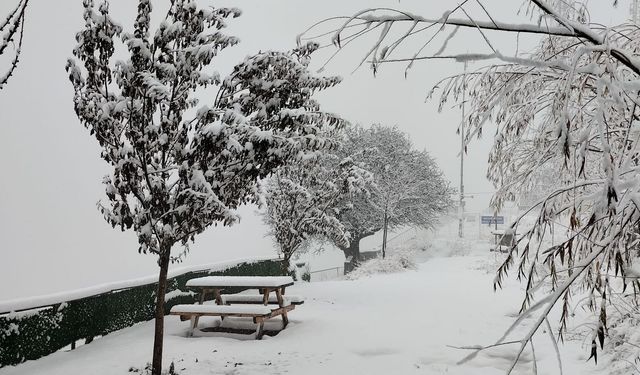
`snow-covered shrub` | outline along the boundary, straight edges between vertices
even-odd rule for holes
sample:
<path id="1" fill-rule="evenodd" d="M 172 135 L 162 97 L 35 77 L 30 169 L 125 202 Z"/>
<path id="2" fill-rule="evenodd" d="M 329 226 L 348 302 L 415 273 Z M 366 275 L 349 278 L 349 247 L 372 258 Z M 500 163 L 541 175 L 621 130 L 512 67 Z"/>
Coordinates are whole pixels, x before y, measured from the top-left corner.
<path id="1" fill-rule="evenodd" d="M 311 280 L 311 274 L 308 266 L 306 266 L 303 273 L 301 275 L 301 279 L 306 282 L 310 282 Z"/>
<path id="2" fill-rule="evenodd" d="M 638 305 L 634 302 L 633 291 L 627 294 L 621 293 L 615 293 L 610 298 L 612 303 L 606 310 L 608 324 L 606 328 L 606 333 L 608 340 L 608 344 L 604 346 L 604 352 L 606 355 L 606 359 L 611 361 L 607 366 L 609 375 L 617 375 L 640 374 L 640 348 L 638 344 L 640 341 L 640 314 L 638 310 Z M 631 277 L 635 277 L 636 269 L 629 269 L 626 274 Z"/>
<path id="3" fill-rule="evenodd" d="M 452 237 L 450 238 L 442 237 L 444 238 L 435 238 L 428 242 L 424 250 L 429 257 L 438 256 L 448 257 L 451 256 L 463 256 L 469 254 L 474 244 L 473 242 L 463 238 Z"/>
<path id="4" fill-rule="evenodd" d="M 397 249 L 396 251 L 392 250 L 386 258 L 380 257 L 364 262 L 353 271 L 347 275 L 347 279 L 353 280 L 378 274 L 383 274 L 403 272 L 407 270 L 412 270 L 416 269 L 416 265 L 414 261 L 414 251 L 407 249 Z"/>

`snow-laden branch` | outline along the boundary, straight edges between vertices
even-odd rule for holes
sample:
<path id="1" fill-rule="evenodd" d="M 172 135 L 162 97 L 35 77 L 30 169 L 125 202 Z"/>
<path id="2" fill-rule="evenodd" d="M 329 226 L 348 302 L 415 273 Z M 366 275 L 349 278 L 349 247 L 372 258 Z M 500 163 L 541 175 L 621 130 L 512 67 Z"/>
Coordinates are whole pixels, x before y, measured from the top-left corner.
<path id="1" fill-rule="evenodd" d="M 611 292 L 615 287 L 640 289 L 640 284 L 626 277 L 637 256 L 640 218 L 640 116 L 637 111 L 640 101 L 640 60 L 636 56 L 640 46 L 640 29 L 635 25 L 604 26 L 590 23 L 586 6 L 579 1 L 568 7 L 565 1 L 529 0 L 524 3 L 540 20 L 539 25 L 503 23 L 491 16 L 481 4 L 485 14 L 477 17 L 466 9 L 470 2 L 464 1 L 441 16 L 418 15 L 386 8 L 366 9 L 342 20 L 342 24 L 333 30 L 331 41 L 341 50 L 354 40 L 364 38 L 372 30 L 381 31 L 362 60 L 369 62 L 375 74 L 382 64 L 404 62 L 409 69 L 416 62 L 440 59 L 497 63 L 441 80 L 428 96 L 440 93 L 439 109 L 449 107 L 449 101 L 466 104 L 465 144 L 489 131 L 495 139 L 489 157 L 488 177 L 498 188 L 491 204 L 498 210 L 507 201 L 518 200 L 532 209 L 514 222 L 511 229 L 518 234 L 517 242 L 498 271 L 495 286 L 500 287 L 503 278 L 514 267 L 519 279 L 527 283 L 522 309 L 524 317 L 528 307 L 547 308 L 542 311 L 544 318 L 557 303 L 559 289 L 565 289 L 559 334 L 566 332 L 570 294 L 582 287 L 590 295 L 586 306 L 594 315 L 595 325 L 591 355 L 596 358 L 597 342 L 603 343 Z M 536 33 L 541 40 L 535 50 L 509 57 L 496 49 L 491 38 L 494 32 Z M 448 47 L 462 28 L 473 29 L 483 37 L 490 52 L 448 53 Z M 552 292 L 545 293 L 542 277 L 549 282 Z M 532 333 L 521 341 L 522 349 L 531 342 Z M 556 226 L 564 228 L 561 236 L 552 236 Z M 365 30 L 351 33 L 355 24 Z M 634 293 L 629 303 L 638 303 Z M 622 282 L 613 283 L 613 278 L 621 278 Z M 406 50 L 417 42 L 418 48 Z"/>
<path id="2" fill-rule="evenodd" d="M 0 22 L 0 56 L 3 56 L 6 52 L 6 48 L 11 44 L 15 44 L 17 37 L 17 45 L 15 48 L 14 55 L 4 73 L 0 77 L 0 90 L 5 86 L 17 67 L 22 49 L 26 11 L 29 0 L 20 0 L 14 9 L 7 16 L 5 20 Z"/>
<path id="3" fill-rule="evenodd" d="M 575 36 L 575 33 L 565 27 L 554 27 L 545 25 L 525 24 L 517 24 L 498 21 L 494 20 L 486 21 L 450 17 L 453 11 L 447 11 L 439 18 L 428 18 L 408 12 L 387 8 L 370 8 L 358 12 L 346 20 L 342 26 L 334 32 L 332 40 L 336 44 L 340 45 L 341 35 L 349 26 L 353 21 L 358 20 L 372 24 L 383 23 L 407 22 L 421 24 L 449 25 L 472 28 L 479 28 L 487 30 L 492 30 L 524 33 L 543 34 L 559 36 Z M 375 13 L 381 11 L 386 11 L 392 13 L 379 15 Z"/>

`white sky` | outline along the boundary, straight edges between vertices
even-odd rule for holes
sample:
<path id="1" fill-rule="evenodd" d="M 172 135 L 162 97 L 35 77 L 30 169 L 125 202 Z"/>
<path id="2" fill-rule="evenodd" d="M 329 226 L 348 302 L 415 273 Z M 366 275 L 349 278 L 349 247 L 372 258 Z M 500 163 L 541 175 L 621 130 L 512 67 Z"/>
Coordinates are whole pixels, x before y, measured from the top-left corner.
<path id="1" fill-rule="evenodd" d="M 27 15 L 25 38 L 20 65 L 6 88 L 0 91 L 0 300 L 77 288 L 156 273 L 153 256 L 137 255 L 137 242 L 133 233 L 114 230 L 104 221 L 96 208 L 96 202 L 105 195 L 100 178 L 110 170 L 100 157 L 98 145 L 78 121 L 73 111 L 72 90 L 63 67 L 75 43 L 74 35 L 83 25 L 81 0 L 31 0 Z M 343 76 L 345 82 L 319 96 L 325 109 L 340 114 L 354 123 L 396 125 L 410 134 L 417 147 L 424 148 L 434 156 L 452 185 L 457 186 L 459 179 L 459 138 L 455 133 L 460 117 L 458 108 L 437 112 L 437 101 L 425 102 L 426 92 L 437 80 L 462 71 L 462 65 L 449 61 L 435 61 L 419 64 L 404 78 L 404 66 L 383 68 L 375 80 L 366 65 L 352 74 L 366 49 L 373 40 L 369 38 L 353 44 L 328 66 L 327 72 Z M 296 35 L 315 22 L 328 17 L 351 14 L 368 7 L 393 7 L 436 18 L 457 1 L 325 0 L 321 1 L 283 0 L 214 1 L 215 6 L 230 5 L 243 9 L 243 16 L 230 22 L 228 32 L 240 37 L 242 44 L 224 52 L 214 63 L 223 74 L 244 57 L 260 50 L 294 48 Z M 211 228 L 196 239 L 185 264 L 198 264 L 254 255 L 274 254 L 272 244 L 252 206 L 241 210 L 242 221 L 231 228 Z M 466 161 L 466 192 L 475 193 L 467 205 L 472 212 L 486 207 L 492 187 L 485 177 L 487 153 L 491 144 L 492 129 L 485 129 L 485 139 L 471 143 Z M 489 0 L 484 3 L 496 19 L 513 22 L 527 18 L 513 16 L 521 1 Z M 137 2 L 130 0 L 111 0 L 112 13 L 127 31 L 131 26 Z M 482 39 L 473 32 L 459 33 L 451 48 L 458 51 L 487 52 Z M 593 16 L 606 23 L 624 16 L 629 6 L 624 2 L 614 13 L 608 0 L 599 0 Z M 490 34 L 501 53 L 514 53 L 516 35 L 498 35 Z M 16 1 L 1 0 L 0 15 L 4 15 Z M 331 47 L 316 56 L 315 69 L 328 57 Z M 520 47 L 533 44 L 531 40 L 521 39 Z M 166 6 L 167 1 L 156 1 L 157 7 Z"/>

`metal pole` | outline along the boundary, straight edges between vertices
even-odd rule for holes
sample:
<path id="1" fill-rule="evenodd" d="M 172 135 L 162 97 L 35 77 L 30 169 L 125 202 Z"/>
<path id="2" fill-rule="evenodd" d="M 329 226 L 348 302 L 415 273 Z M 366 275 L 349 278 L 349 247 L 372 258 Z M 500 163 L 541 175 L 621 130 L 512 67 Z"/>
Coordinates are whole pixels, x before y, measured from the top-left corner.
<path id="1" fill-rule="evenodd" d="M 464 132 L 465 114 L 466 88 L 466 79 L 467 63 L 465 60 L 464 67 L 463 89 L 462 104 L 462 119 L 460 129 L 460 138 L 461 142 L 460 157 L 460 185 L 459 192 L 460 190 L 459 205 L 459 229 L 458 234 L 460 238 L 464 238 L 464 233 L 463 229 L 464 225 L 464 209 L 465 205 L 464 198 L 464 162 L 465 140 Z"/>

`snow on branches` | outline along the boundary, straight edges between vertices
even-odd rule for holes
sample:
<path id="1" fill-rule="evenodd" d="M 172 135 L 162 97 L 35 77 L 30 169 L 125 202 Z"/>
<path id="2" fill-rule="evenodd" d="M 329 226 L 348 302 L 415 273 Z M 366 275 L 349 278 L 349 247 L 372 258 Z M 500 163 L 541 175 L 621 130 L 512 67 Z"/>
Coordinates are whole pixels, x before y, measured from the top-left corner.
<path id="1" fill-rule="evenodd" d="M 537 184 L 541 170 L 555 168 L 559 175 L 547 188 L 547 193 L 529 209 L 538 214 L 533 226 L 526 223 L 526 214 L 521 216 L 512 226 L 518 230 L 520 248 L 514 246 L 498 272 L 495 284 L 499 286 L 509 270 L 517 263 L 517 277 L 526 281 L 527 287 L 521 311 L 529 315 L 535 294 L 545 282 L 550 282 L 551 290 L 547 304 L 548 310 L 561 300 L 560 337 L 566 332 L 572 294 L 587 292 L 586 306 L 593 311 L 596 321 L 590 355 L 597 360 L 597 345 L 602 347 L 607 331 L 607 308 L 621 301 L 614 296 L 630 287 L 634 299 L 640 285 L 636 279 L 627 277 L 627 271 L 638 256 L 638 226 L 640 219 L 638 148 L 639 137 L 637 112 L 639 87 L 637 72 L 613 55 L 613 50 L 628 54 L 639 49 L 637 26 L 622 25 L 611 30 L 603 45 L 595 45 L 571 38 L 552 36 L 546 37 L 527 59 L 487 67 L 465 76 L 455 77 L 442 82 L 442 100 L 455 95 L 465 86 L 472 88 L 468 94 L 472 109 L 467 120 L 471 124 L 469 136 L 480 134 L 489 120 L 497 126 L 494 146 L 490 154 L 488 176 L 499 189 L 493 201 L 498 208 L 506 200 Z M 554 229 L 559 227 L 567 236 L 557 244 L 550 241 Z"/>
<path id="2" fill-rule="evenodd" d="M 341 125 L 341 120 L 321 111 L 311 96 L 313 92 L 335 85 L 339 79 L 314 77 L 306 69 L 308 55 L 316 48 L 312 44 L 289 53 L 267 52 L 250 57 L 236 66 L 230 76 L 222 80 L 217 73 L 208 70 L 213 58 L 222 50 L 237 43 L 237 38 L 221 33 L 226 18 L 240 16 L 238 9 L 216 8 L 200 9 L 191 1 L 175 1 L 152 38 L 149 29 L 151 3 L 140 0 L 134 33 L 122 33 L 122 27 L 110 18 L 107 2 L 95 9 L 92 1 L 85 1 L 86 28 L 77 35 L 78 44 L 73 53 L 78 60 L 70 59 L 66 68 L 76 91 L 74 102 L 77 115 L 102 146 L 102 158 L 114 167 L 114 173 L 104 179 L 109 204 L 100 207 L 108 222 L 123 229 L 133 228 L 138 234 L 141 252 L 161 253 L 162 244 L 185 243 L 213 223 L 231 224 L 237 219 L 233 211 L 239 204 L 255 200 L 255 181 L 290 160 L 298 160 L 306 154 L 324 146 L 324 139 L 318 135 L 321 127 Z M 197 107 L 196 89 L 208 85 L 220 85 L 219 94 L 211 104 Z M 111 62 L 119 35 L 131 56 L 127 61 Z M 196 107 L 195 115 L 188 117 L 188 111 Z"/>
<path id="3" fill-rule="evenodd" d="M 396 128 L 373 125 L 370 129 L 359 126 L 349 126 L 338 132 L 333 132 L 332 148 L 298 165 L 290 166 L 280 170 L 266 183 L 264 219 L 286 260 L 308 244 L 310 239 L 326 240 L 338 247 L 356 264 L 360 261 L 359 244 L 361 239 L 370 236 L 383 229 L 406 225 L 430 229 L 437 221 L 439 216 L 449 207 L 449 188 L 435 162 L 427 153 L 414 150 L 407 136 Z"/>
<path id="4" fill-rule="evenodd" d="M 380 231 L 400 226 L 413 226 L 423 228 L 430 228 L 438 221 L 439 217 L 450 205 L 450 192 L 449 187 L 437 165 L 427 152 L 415 150 L 407 135 L 396 128 L 379 125 L 374 125 L 369 128 L 359 126 L 347 127 L 344 132 L 339 153 L 361 163 L 364 168 L 373 174 L 374 186 L 367 195 L 357 194 L 352 198 L 353 209 L 344 211 L 339 215 L 339 219 L 351 236 L 349 246 L 338 243 L 335 244 L 357 263 L 359 256 L 359 241 Z"/>
<path id="5" fill-rule="evenodd" d="M 5 86 L 9 79 L 13 74 L 18 64 L 21 52 L 24 32 L 24 27 L 26 10 L 29 0 L 19 0 L 16 6 L 7 16 L 4 20 L 0 20 L 0 56 L 3 56 L 7 51 L 7 47 L 13 43 L 15 48 L 13 56 L 8 63 L 8 66 L 4 72 L 0 71 L 0 90 Z M 17 41 L 17 46 L 15 46 L 16 39 Z"/>
<path id="6" fill-rule="evenodd" d="M 153 374 L 160 374 L 161 364 L 164 297 L 168 262 L 180 259 L 171 255 L 172 245 L 179 243 L 185 246 L 210 225 L 230 225 L 238 219 L 234 211 L 241 204 L 257 201 L 257 181 L 287 163 L 303 159 L 326 145 L 322 131 L 342 126 L 342 120 L 321 110 L 311 95 L 340 82 L 336 77 L 315 77 L 307 71 L 310 54 L 318 47 L 313 42 L 289 52 L 264 52 L 248 58 L 236 66 L 228 77 L 223 79 L 212 67 L 213 60 L 221 51 L 238 43 L 238 38 L 222 33 L 228 19 L 240 16 L 240 10 L 233 8 L 199 7 L 194 0 L 173 0 L 167 13 L 155 31 L 150 30 L 152 5 L 149 0 L 139 0 L 133 33 L 126 32 L 110 15 L 108 1 L 103 1 L 96 7 L 93 0 L 83 0 L 85 28 L 76 34 L 77 46 L 67 64 L 69 78 L 75 89 L 74 104 L 76 115 L 102 147 L 101 157 L 113 168 L 113 173 L 103 179 L 108 202 L 99 206 L 107 222 L 123 230 L 132 229 L 138 234 L 139 252 L 159 255 L 160 270 L 157 295 Z M 197 91 L 208 86 L 218 87 L 218 95 L 207 104 L 199 105 Z M 128 59 L 112 61 L 121 48 Z"/>
<path id="7" fill-rule="evenodd" d="M 338 218 L 344 212 L 354 208 L 350 200 L 354 194 L 370 194 L 372 175 L 349 157 L 341 157 L 329 150 L 299 163 L 282 168 L 266 181 L 264 199 L 267 208 L 262 212 L 264 221 L 270 229 L 269 233 L 274 239 L 286 263 L 312 239 L 329 240 L 343 246 L 349 246 L 350 235 Z"/>
<path id="8" fill-rule="evenodd" d="M 370 62 L 375 73 L 382 64 L 404 62 L 409 70 L 417 61 L 433 59 L 453 59 L 457 61 L 500 61 L 473 72 L 444 79 L 434 88 L 441 93 L 440 106 L 452 99 L 459 102 L 467 92 L 466 140 L 479 136 L 492 123 L 495 127 L 495 142 L 489 158 L 489 177 L 499 189 L 492 203 L 496 206 L 536 187 L 542 174 L 551 169 L 558 174 L 539 201 L 512 225 L 520 236 L 498 272 L 494 286 L 499 287 L 510 269 L 516 268 L 516 274 L 527 283 L 521 314 L 516 324 L 535 313 L 538 317 L 531 329 L 518 343 L 519 350 L 508 372 L 512 371 L 524 350 L 556 304 L 561 304 L 560 336 L 566 331 L 571 295 L 584 292 L 586 305 L 594 311 L 595 320 L 591 356 L 597 359 L 597 346 L 602 346 L 607 333 L 607 313 L 616 308 L 613 298 L 631 288 L 630 298 L 636 303 L 640 285 L 637 278 L 628 274 L 638 254 L 638 228 L 640 224 L 640 137 L 638 110 L 640 87 L 639 31 L 637 25 L 625 24 L 612 27 L 591 23 L 586 1 L 526 0 L 523 7 L 538 22 L 514 24 L 495 19 L 480 2 L 463 1 L 439 17 L 426 17 L 390 9 L 367 9 L 347 18 L 333 33 L 332 42 L 340 48 L 376 29 L 380 33 L 361 63 Z M 533 53 L 507 56 L 495 48 L 486 30 L 538 34 L 543 39 Z M 489 53 L 481 52 L 446 54 L 450 42 L 464 27 L 480 34 Z M 558 243 L 549 238 L 559 226 L 567 235 Z M 424 42 L 418 48 L 407 51 L 403 47 L 420 36 Z M 527 223 L 529 211 L 537 214 L 532 226 Z M 534 302 L 536 291 L 541 299 Z M 325 23 L 313 25 L 312 30 Z"/>

